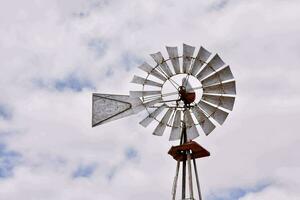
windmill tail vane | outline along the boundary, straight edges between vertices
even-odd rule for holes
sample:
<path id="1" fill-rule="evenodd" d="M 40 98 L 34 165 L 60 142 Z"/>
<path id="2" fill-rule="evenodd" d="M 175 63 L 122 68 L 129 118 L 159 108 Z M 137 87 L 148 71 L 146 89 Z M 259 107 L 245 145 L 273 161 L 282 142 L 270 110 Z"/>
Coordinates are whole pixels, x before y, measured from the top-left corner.
<path id="1" fill-rule="evenodd" d="M 196 159 L 209 156 L 209 152 L 193 140 L 199 136 L 198 126 L 201 128 L 205 135 L 209 135 L 216 127 L 223 124 L 229 113 L 233 109 L 236 93 L 236 86 L 234 77 L 229 66 L 222 60 L 218 54 L 214 55 L 203 47 L 200 47 L 196 55 L 194 47 L 183 43 L 182 52 L 180 56 L 178 52 L 178 47 L 166 47 L 168 58 L 164 58 L 161 52 L 150 54 L 156 64 L 152 66 L 146 62 L 142 63 L 138 68 L 145 73 L 144 77 L 134 75 L 131 82 L 141 86 L 142 90 L 130 91 L 128 95 L 104 94 L 94 93 L 92 99 L 92 127 L 129 116 L 143 111 L 147 111 L 147 117 L 138 122 L 145 127 L 154 122 L 157 123 L 156 127 L 153 132 L 153 135 L 162 136 L 168 126 L 170 129 L 169 141 L 180 140 L 179 146 L 173 146 L 168 153 L 177 161 L 176 172 L 173 185 L 172 194 L 172 199 L 176 200 L 176 189 L 179 177 L 179 170 L 182 169 L 181 199 L 194 199 L 193 184 L 193 179 L 195 181 L 199 199 L 202 199 L 196 163 Z M 186 190 L 187 186 L 186 180 L 188 180 L 189 190 L 189 198 L 187 198 Z M 194 167 L 194 173 L 191 171 Z"/>

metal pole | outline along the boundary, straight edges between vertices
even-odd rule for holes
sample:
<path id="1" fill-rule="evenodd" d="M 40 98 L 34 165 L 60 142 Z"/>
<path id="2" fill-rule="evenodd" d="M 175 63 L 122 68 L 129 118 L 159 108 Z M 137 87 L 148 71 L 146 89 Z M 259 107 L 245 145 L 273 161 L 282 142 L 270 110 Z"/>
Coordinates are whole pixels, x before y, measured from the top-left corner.
<path id="1" fill-rule="evenodd" d="M 186 195 L 185 193 L 186 191 L 186 162 L 184 159 L 183 163 L 182 176 L 182 199 L 185 199 Z"/>
<path id="2" fill-rule="evenodd" d="M 182 199 L 185 199 L 186 197 L 186 151 L 182 152 L 184 153 L 184 157 L 182 163 L 183 161 L 182 176 Z M 186 143 L 187 140 L 186 129 L 185 123 L 183 123 L 182 135 L 183 139 L 182 144 Z"/>
<path id="3" fill-rule="evenodd" d="M 196 161 L 194 158 L 193 161 L 195 173 L 196 180 L 198 192 L 199 198 L 199 200 L 202 200 L 202 197 L 200 187 L 199 179 L 197 170 Z"/>
<path id="4" fill-rule="evenodd" d="M 189 187 L 190 195 L 190 199 L 194 199 L 193 190 L 192 175 L 191 160 L 191 156 L 189 151 L 187 151 L 188 168 L 189 178 Z"/>
<path id="5" fill-rule="evenodd" d="M 176 191 L 177 187 L 178 177 L 180 165 L 180 161 L 177 161 L 176 173 L 174 179 L 173 187 L 172 192 L 172 196 L 173 194 L 172 200 L 175 200 L 176 196 Z"/>

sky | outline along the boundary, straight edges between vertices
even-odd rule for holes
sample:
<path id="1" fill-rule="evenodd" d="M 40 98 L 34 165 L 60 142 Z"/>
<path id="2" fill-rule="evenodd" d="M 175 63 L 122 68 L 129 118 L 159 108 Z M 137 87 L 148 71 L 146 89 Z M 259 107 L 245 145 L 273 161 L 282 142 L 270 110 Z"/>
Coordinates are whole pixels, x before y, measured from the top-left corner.
<path id="1" fill-rule="evenodd" d="M 95 200 L 170 199 L 176 164 L 167 154 L 170 147 L 177 142 L 168 142 L 168 134 L 158 138 L 152 135 L 153 127 L 145 128 L 139 125 L 140 114 L 91 128 L 91 101 L 93 92 L 123 94 L 136 87 L 129 83 L 134 74 L 140 74 L 138 67 L 144 61 L 153 62 L 148 54 L 160 51 L 167 56 L 165 46 L 178 46 L 181 51 L 183 43 L 198 47 L 203 46 L 211 52 L 220 54 L 224 61 L 229 64 L 237 82 L 237 96 L 235 106 L 224 124 L 207 137 L 203 133 L 195 140 L 211 152 L 211 156 L 198 161 L 199 175 L 204 200 L 300 200 L 300 135 L 298 130 L 300 117 L 300 69 L 299 65 L 300 39 L 300 0 L 219 0 L 203 1 L 151 0 L 147 1 L 133 0 L 23 0 L 2 1 L 0 9 L 0 196 L 0 200 Z"/>

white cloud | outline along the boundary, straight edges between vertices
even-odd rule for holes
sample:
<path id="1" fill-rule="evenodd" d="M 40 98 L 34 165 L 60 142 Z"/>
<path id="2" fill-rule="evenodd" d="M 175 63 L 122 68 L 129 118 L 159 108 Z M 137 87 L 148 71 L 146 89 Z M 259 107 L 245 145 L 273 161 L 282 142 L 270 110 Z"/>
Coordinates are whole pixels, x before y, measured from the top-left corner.
<path id="1" fill-rule="evenodd" d="M 234 188 L 250 188 L 264 181 L 272 183 L 261 191 L 247 193 L 241 200 L 258 199 L 298 199 L 300 195 L 295 186 L 300 186 L 295 175 L 300 174 L 298 157 L 300 137 L 297 133 L 299 117 L 299 61 L 298 54 L 300 47 L 299 24 L 300 18 L 298 1 L 267 0 L 263 1 L 146 1 L 82 1 L 12 1 L 3 3 L 0 9 L 0 86 L 1 96 L 0 103 L 9 106 L 11 113 L 11 119 L 7 120 L 0 119 L 0 134 L 1 142 L 7 145 L 8 150 L 19 152 L 22 156 L 22 163 L 15 166 L 14 176 L 0 180 L 0 199 L 17 200 L 25 196 L 29 199 L 69 200 L 84 199 L 158 199 L 169 198 L 176 164 L 166 153 L 172 144 L 167 142 L 168 135 L 161 138 L 150 135 L 152 128 L 144 129 L 138 125 L 139 117 L 134 116 L 91 129 L 91 92 L 126 94 L 131 87 L 129 82 L 134 73 L 139 73 L 136 66 L 144 60 L 152 62 L 148 54 L 161 50 L 165 54 L 164 45 L 171 45 L 181 46 L 182 42 L 197 46 L 202 45 L 213 52 L 218 52 L 230 66 L 237 80 L 238 96 L 234 110 L 223 126 L 208 137 L 201 136 L 197 141 L 211 151 L 211 157 L 199 161 L 201 183 L 205 195 L 219 191 L 229 191 Z M 86 87 L 77 92 L 67 87 L 63 90 L 56 90 L 54 82 L 66 80 L 74 74 L 79 81 L 89 80 L 97 90 Z M 92 164 L 97 166 L 89 178 L 72 178 L 72 174 L 80 166 L 86 166 Z M 138 158 L 126 161 L 126 150 L 132 147 L 137 151 Z M 113 179 L 109 180 L 108 175 L 116 168 Z M 46 87 L 39 87 L 37 80 L 42 81 Z"/>
<path id="2" fill-rule="evenodd" d="M 299 167 L 295 168 L 289 167 L 282 167 L 284 168 L 279 168 L 274 175 L 277 179 L 277 182 L 272 185 L 261 191 L 247 194 L 245 197 L 241 198 L 241 200 L 248 200 L 255 199 L 259 200 L 268 199 L 280 200 L 285 199 L 294 200 L 299 199 L 300 194 L 298 189 L 300 185 L 299 178 Z"/>

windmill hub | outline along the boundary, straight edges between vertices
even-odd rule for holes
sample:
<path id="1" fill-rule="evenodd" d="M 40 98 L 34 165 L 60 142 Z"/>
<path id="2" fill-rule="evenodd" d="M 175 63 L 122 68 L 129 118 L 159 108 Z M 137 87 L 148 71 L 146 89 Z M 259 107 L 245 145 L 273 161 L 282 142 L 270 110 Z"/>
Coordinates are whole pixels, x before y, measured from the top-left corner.
<path id="1" fill-rule="evenodd" d="M 195 77 L 191 75 L 185 74 L 187 73 L 181 73 L 183 74 L 178 74 L 173 76 L 169 78 L 169 80 L 164 82 L 162 89 L 162 97 L 165 102 L 168 106 L 176 106 L 176 104 L 181 107 L 184 107 L 184 105 L 188 105 L 200 101 L 201 97 L 202 97 L 203 91 L 201 88 L 202 85 L 200 81 Z M 199 89 L 193 90 L 193 89 L 195 87 Z M 183 81 L 187 78 L 188 77 L 187 81 Z"/>
<path id="2" fill-rule="evenodd" d="M 185 87 L 184 86 L 180 86 L 179 88 L 179 92 L 180 100 L 181 100 L 187 105 L 188 105 L 194 102 L 196 97 L 196 93 L 193 91 L 187 91 Z"/>

